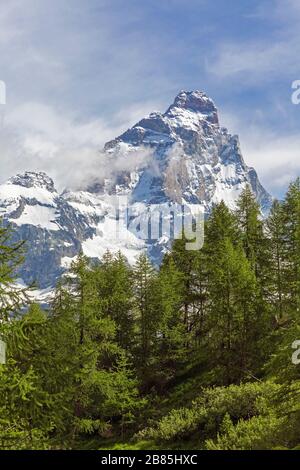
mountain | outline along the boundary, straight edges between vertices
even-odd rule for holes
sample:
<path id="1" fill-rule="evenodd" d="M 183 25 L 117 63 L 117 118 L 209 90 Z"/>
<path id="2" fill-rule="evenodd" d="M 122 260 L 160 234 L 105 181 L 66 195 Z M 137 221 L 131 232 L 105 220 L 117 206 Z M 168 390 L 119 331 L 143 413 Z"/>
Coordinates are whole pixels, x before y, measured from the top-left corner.
<path id="1" fill-rule="evenodd" d="M 254 169 L 247 166 L 242 157 L 238 137 L 230 134 L 220 125 L 216 106 L 207 95 L 199 91 L 186 92 L 182 90 L 165 113 L 152 113 L 118 137 L 106 144 L 103 151 L 105 168 L 112 169 L 105 178 L 100 167 L 104 163 L 99 161 L 99 173 L 87 188 L 77 191 L 64 191 L 61 195 L 56 191 L 53 181 L 45 173 L 29 172 L 13 177 L 0 186 L 0 215 L 6 223 L 11 223 L 15 229 L 14 240 L 27 240 L 27 259 L 19 274 L 23 282 L 28 284 L 35 280 L 41 289 L 52 287 L 57 279 L 68 267 L 80 250 L 92 258 L 100 258 L 108 248 L 112 251 L 121 250 L 129 261 L 133 262 L 141 251 L 146 250 L 154 263 L 158 264 L 170 245 L 168 234 L 162 232 L 155 240 L 144 240 L 139 236 L 140 222 L 148 211 L 167 211 L 171 204 L 202 205 L 208 213 L 214 204 L 223 200 L 234 209 L 238 196 L 248 183 L 251 187 L 263 212 L 268 212 L 272 198 L 261 185 Z M 122 228 L 116 236 L 117 218 L 122 219 Z M 130 204 L 130 217 L 126 220 L 128 200 Z"/>
<path id="2" fill-rule="evenodd" d="M 75 256 L 80 250 L 82 241 L 92 236 L 94 232 L 85 217 L 65 201 L 63 197 L 57 193 L 52 180 L 44 173 L 27 172 L 11 178 L 4 184 L 0 186 L 0 216 L 7 222 L 11 223 L 14 228 L 14 241 L 26 240 L 26 261 L 20 270 L 20 277 L 27 285 L 37 280 L 39 284 L 43 288 L 53 284 L 55 280 L 64 270 L 69 259 Z"/>
<path id="3" fill-rule="evenodd" d="M 213 204 L 219 202 L 223 199 L 230 207 L 234 208 L 236 199 L 247 183 L 251 186 L 263 211 L 267 211 L 270 206 L 271 198 L 259 181 L 255 170 L 245 164 L 241 153 L 238 136 L 229 134 L 226 128 L 220 127 L 217 109 L 213 101 L 205 93 L 198 91 L 188 92 L 182 91 L 176 97 L 173 103 L 164 114 L 156 112 L 143 119 L 123 134 L 105 145 L 105 151 L 114 159 L 120 154 L 126 154 L 128 159 L 135 155 L 138 151 L 147 148 L 152 150 L 152 160 L 136 174 L 125 172 L 118 174 L 116 193 L 123 193 L 126 189 L 132 192 L 132 196 L 135 201 L 141 201 L 151 203 L 160 203 L 171 199 L 179 202 L 183 199 L 187 203 L 199 203 L 204 205 L 206 212 L 210 210 Z"/>

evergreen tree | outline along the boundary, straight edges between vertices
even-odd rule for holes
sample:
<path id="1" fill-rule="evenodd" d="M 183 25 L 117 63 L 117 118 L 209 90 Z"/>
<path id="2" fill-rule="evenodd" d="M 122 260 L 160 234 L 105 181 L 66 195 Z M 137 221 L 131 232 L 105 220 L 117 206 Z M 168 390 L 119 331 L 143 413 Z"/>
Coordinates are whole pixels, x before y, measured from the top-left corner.
<path id="1" fill-rule="evenodd" d="M 257 289 L 255 277 L 250 265 L 240 246 L 234 247 L 230 240 L 225 239 L 223 245 L 223 253 L 219 250 L 220 258 L 214 259 L 210 273 L 210 295 L 211 301 L 210 312 L 211 327 L 209 337 L 209 347 L 211 351 L 212 361 L 218 372 L 217 380 L 224 378 L 225 384 L 229 384 L 248 376 L 255 372 L 257 368 L 257 352 L 259 325 L 256 313 L 256 299 Z"/>
<path id="2" fill-rule="evenodd" d="M 52 426 L 49 420 L 44 419 L 42 408 L 50 405 L 50 398 L 44 391 L 39 388 L 39 379 L 31 364 L 18 357 L 20 347 L 24 348 L 27 338 L 24 334 L 23 328 L 25 320 L 18 320 L 21 308 L 25 306 L 28 299 L 28 293 L 26 288 L 18 287 L 16 283 L 17 271 L 23 260 L 24 250 L 24 242 L 14 243 L 12 228 L 1 225 L 0 230 L 0 339 L 5 341 L 7 346 L 6 363 L 0 366 L 0 444 L 2 449 L 23 449 L 28 447 L 35 448 L 43 448 L 47 447 L 46 437 Z M 36 308 L 32 306 L 31 313 Z"/>
<path id="3" fill-rule="evenodd" d="M 257 309 L 255 316 L 259 325 L 261 338 L 270 334 L 271 326 L 271 317 L 269 303 L 269 289 L 271 273 L 271 262 L 269 250 L 270 242 L 266 236 L 262 216 L 259 205 L 249 185 L 247 185 L 240 197 L 237 203 L 238 208 L 236 212 L 237 218 L 243 250 L 252 270 L 255 275 L 257 290 L 255 305 Z M 268 354 L 268 345 L 262 342 L 260 348 L 263 354 Z"/>
<path id="4" fill-rule="evenodd" d="M 287 295 L 287 308 L 291 316 L 298 315 L 299 317 L 300 307 L 300 177 L 295 182 L 291 184 L 287 193 L 283 204 L 284 222 L 285 254 L 286 271 L 285 276 Z"/>
<path id="5" fill-rule="evenodd" d="M 184 277 L 176 267 L 173 258 L 169 257 L 164 262 L 160 270 L 157 280 L 157 297 L 156 299 L 157 307 L 160 317 L 158 320 L 158 342 L 159 368 L 165 380 L 173 377 L 181 366 L 187 362 L 187 342 L 188 336 L 182 316 L 184 299 Z"/>
<path id="6" fill-rule="evenodd" d="M 229 209 L 223 201 L 219 202 L 221 203 L 215 205 L 213 208 L 205 228 L 205 238 L 208 252 L 208 256 L 218 256 L 218 243 L 221 243 L 226 239 L 230 240 L 233 244 L 237 244 L 241 239 L 241 233 L 238 226 L 237 219 L 233 213 Z"/>
<path id="7" fill-rule="evenodd" d="M 44 410 L 46 410 L 49 403 L 49 397 L 40 391 L 39 384 L 39 379 L 31 366 L 26 372 L 22 371 L 14 359 L 9 358 L 6 364 L 0 366 L 0 450 L 7 450 L 48 449 L 50 444 L 47 442 L 48 434 L 52 431 L 51 423 L 44 418 Z"/>
<path id="8" fill-rule="evenodd" d="M 71 366 L 76 368 L 73 374 L 72 400 L 73 410 L 73 438 L 80 434 L 98 432 L 103 434 L 111 430 L 111 421 L 113 417 L 118 420 L 123 420 L 123 413 L 127 413 L 120 392 L 120 382 L 123 391 L 127 397 L 136 395 L 135 385 L 130 377 L 132 373 L 129 366 L 125 369 L 120 366 L 125 353 L 116 340 L 116 326 L 114 321 L 103 309 L 98 293 L 98 284 L 99 278 L 97 269 L 90 266 L 88 260 L 81 254 L 73 265 L 71 275 L 67 278 L 65 291 L 60 287 L 56 297 L 54 315 L 64 319 L 64 323 L 68 322 L 69 332 L 63 327 L 63 331 L 69 336 L 66 342 L 70 347 L 69 354 L 72 359 Z M 110 406 L 113 400 L 116 406 Z M 127 405 L 132 409 L 132 402 Z M 129 374 L 126 382 L 126 374 Z"/>
<path id="9" fill-rule="evenodd" d="M 284 213 L 282 204 L 276 200 L 273 203 L 270 213 L 266 222 L 266 229 L 268 241 L 269 273 L 269 277 L 266 286 L 268 292 L 267 296 L 272 308 L 273 315 L 275 322 L 275 326 L 279 326 L 284 322 L 286 302 L 286 292 L 285 277 L 286 273 L 285 260 L 285 242 Z"/>
<path id="10" fill-rule="evenodd" d="M 243 191 L 237 203 L 237 217 L 240 230 L 243 247 L 247 258 L 250 262 L 255 272 L 257 277 L 259 277 L 261 257 L 261 252 L 263 248 L 263 243 L 264 239 L 263 232 L 263 226 L 260 214 L 260 209 L 249 185 L 243 190 Z"/>
<path id="11" fill-rule="evenodd" d="M 209 318 L 208 347 L 211 352 L 212 361 L 219 375 L 218 379 L 223 378 L 226 384 L 239 380 L 256 369 L 257 363 L 257 348 L 261 323 L 257 306 L 257 283 L 251 262 L 247 257 L 243 246 L 242 233 L 238 230 L 236 218 L 222 202 L 214 208 L 207 224 L 206 237 L 208 264 Z"/>
<path id="12" fill-rule="evenodd" d="M 292 361 L 293 347 L 300 335 L 300 179 L 291 186 L 283 203 L 275 201 L 268 219 L 263 223 L 258 206 L 248 187 L 240 197 L 238 210 L 233 212 L 222 202 L 214 207 L 206 222 L 204 247 L 196 252 L 186 250 L 186 239 L 176 240 L 170 253 L 166 255 L 159 270 L 155 270 L 145 255 L 141 255 L 133 269 L 129 267 L 124 256 L 107 252 L 99 265 L 80 254 L 68 273 L 59 280 L 52 304 L 45 311 L 37 303 L 26 304 L 26 290 L 15 287 L 16 273 L 23 256 L 23 244 L 13 244 L 13 234 L 9 228 L 0 228 L 0 336 L 7 344 L 7 363 L 0 366 L 0 449 L 81 448 L 85 446 L 107 447 L 105 439 L 120 441 L 114 448 L 155 448 L 163 445 L 216 449 L 298 448 L 300 426 L 300 365 Z M 274 328 L 270 331 L 270 318 L 274 319 Z M 135 434 L 135 444 L 127 443 Z"/>
<path id="13" fill-rule="evenodd" d="M 64 387 L 58 388 L 57 384 L 56 363 L 52 361 L 51 350 L 60 345 L 54 345 L 52 335 L 48 325 L 47 316 L 37 304 L 32 304 L 28 310 L 20 319 L 12 321 L 6 330 L 6 338 L 8 345 L 8 364 L 7 373 L 19 376 L 25 388 L 28 381 L 28 396 L 23 402 L 20 396 L 18 414 L 20 421 L 26 423 L 25 429 L 29 436 L 38 428 L 44 436 L 56 429 L 63 427 L 65 396 Z M 14 393 L 12 389 L 10 400 L 14 401 Z"/>
<path id="14" fill-rule="evenodd" d="M 167 263 L 170 257 L 181 277 L 182 281 L 182 287 L 181 291 L 182 299 L 182 320 L 187 334 L 186 339 L 189 343 L 189 334 L 195 325 L 198 312 L 198 307 L 197 303 L 198 299 L 198 294 L 195 285 L 196 275 L 195 270 L 196 256 L 196 252 L 191 250 L 187 250 L 186 245 L 187 241 L 183 234 L 182 239 L 176 239 L 173 243 L 171 254 L 165 257 L 165 263 Z"/>
<path id="15" fill-rule="evenodd" d="M 146 255 L 142 254 L 138 259 L 134 268 L 133 276 L 136 307 L 137 333 L 137 342 L 135 351 L 136 363 L 140 376 L 142 385 L 142 389 L 147 390 L 153 385 L 155 385 L 155 374 L 157 367 L 158 330 L 161 317 L 156 307 L 158 294 L 157 289 L 157 273 L 149 261 Z"/>
<path id="16" fill-rule="evenodd" d="M 0 321 L 7 321 L 10 314 L 19 311 L 20 309 L 28 300 L 27 289 L 22 287 L 17 286 L 15 282 L 17 277 L 17 270 L 23 261 L 24 251 L 24 242 L 12 242 L 13 232 L 11 228 L 2 224 L 0 219 Z"/>
<path id="17" fill-rule="evenodd" d="M 128 351 L 132 350 L 134 339 L 133 297 L 132 276 L 132 271 L 125 258 L 119 251 L 115 257 L 108 252 L 104 256 L 101 264 L 96 268 L 97 280 L 97 285 L 96 287 L 104 316 L 111 318 L 115 322 L 116 328 L 116 339 L 119 345 Z"/>

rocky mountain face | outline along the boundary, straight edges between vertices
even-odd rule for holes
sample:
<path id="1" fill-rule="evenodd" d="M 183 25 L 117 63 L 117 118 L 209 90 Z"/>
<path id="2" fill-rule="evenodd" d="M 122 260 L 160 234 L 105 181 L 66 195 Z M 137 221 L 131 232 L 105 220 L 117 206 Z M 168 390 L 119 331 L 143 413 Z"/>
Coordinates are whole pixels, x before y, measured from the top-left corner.
<path id="1" fill-rule="evenodd" d="M 271 197 L 261 185 L 254 169 L 246 165 L 241 154 L 238 137 L 230 135 L 225 128 L 220 127 L 217 110 L 212 100 L 200 91 L 188 92 L 181 91 L 165 113 L 152 113 L 123 134 L 104 146 L 105 166 L 116 168 L 108 178 L 96 177 L 89 187 L 79 191 L 68 191 L 58 194 L 51 179 L 44 173 L 29 172 L 13 177 L 0 186 L 0 215 L 6 223 L 11 223 L 15 229 L 15 239 L 27 241 L 27 259 L 20 271 L 20 278 L 26 285 L 36 280 L 41 290 L 52 287 L 58 278 L 69 266 L 80 250 L 92 258 L 101 258 L 107 249 L 114 251 L 121 250 L 130 262 L 134 262 L 140 251 L 147 250 L 154 263 L 158 264 L 163 254 L 170 245 L 168 234 L 161 231 L 156 239 L 147 239 L 140 237 L 137 230 L 133 230 L 146 212 L 167 209 L 172 203 L 203 206 L 208 213 L 214 204 L 223 200 L 234 209 L 238 196 L 248 183 L 251 187 L 263 211 L 267 212 L 271 203 Z M 115 223 L 122 219 L 122 228 Z M 128 202 L 130 206 L 130 215 L 128 218 Z"/>
<path id="2" fill-rule="evenodd" d="M 44 173 L 25 172 L 25 174 L 14 176 L 4 184 L 0 186 L 0 217 L 4 218 L 4 223 L 9 222 L 14 228 L 14 241 L 26 240 L 26 263 L 20 269 L 20 278 L 27 284 L 37 281 L 42 288 L 52 285 L 57 277 L 64 272 L 65 264 L 80 251 L 82 241 L 94 235 L 94 230 L 82 214 L 69 205 L 61 195 L 55 190 L 53 181 Z"/>
<path id="3" fill-rule="evenodd" d="M 116 139 L 106 144 L 105 151 L 114 159 L 120 153 L 127 154 L 129 160 L 140 149 L 150 148 L 152 152 L 152 160 L 136 174 L 136 172 L 119 174 L 115 190 L 122 193 L 127 189 L 132 191 L 132 198 L 136 201 L 142 201 L 150 203 L 160 203 L 169 200 L 182 201 L 195 204 L 203 204 L 206 211 L 210 210 L 213 204 L 219 202 L 223 199 L 230 207 L 234 208 L 236 199 L 247 183 L 251 186 L 263 211 L 267 211 L 270 205 L 271 198 L 260 183 L 254 169 L 246 166 L 241 153 L 238 136 L 229 134 L 227 129 L 220 127 L 217 109 L 213 101 L 200 91 L 188 92 L 183 91 L 178 94 L 173 103 L 164 114 L 158 113 L 152 113 Z"/>

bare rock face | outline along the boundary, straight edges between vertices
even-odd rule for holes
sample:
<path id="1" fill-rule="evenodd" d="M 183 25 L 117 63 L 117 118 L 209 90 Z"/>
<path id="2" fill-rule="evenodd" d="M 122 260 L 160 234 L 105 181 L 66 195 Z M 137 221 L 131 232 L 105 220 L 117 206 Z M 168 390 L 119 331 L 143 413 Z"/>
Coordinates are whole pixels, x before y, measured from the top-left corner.
<path id="1" fill-rule="evenodd" d="M 173 104 L 169 107 L 165 113 L 152 113 L 123 134 L 105 146 L 107 153 L 116 155 L 125 148 L 129 159 L 134 156 L 138 148 L 141 150 L 147 148 L 152 150 L 152 160 L 138 170 L 138 179 L 135 175 L 124 184 L 117 188 L 121 193 L 130 188 L 134 200 L 153 203 L 159 203 L 169 200 L 203 204 L 208 213 L 213 205 L 223 199 L 233 209 L 237 198 L 246 185 L 250 185 L 263 211 L 268 211 L 271 203 L 271 197 L 261 185 L 254 169 L 248 167 L 243 160 L 237 136 L 229 134 L 226 128 L 220 128 L 217 109 L 214 103 L 205 93 L 198 91 L 187 92 L 182 90 L 176 97 Z"/>
<path id="2" fill-rule="evenodd" d="M 114 251 L 121 250 L 130 262 L 134 262 L 139 253 L 146 250 L 154 263 L 158 264 L 170 245 L 170 240 L 165 237 L 152 241 L 141 240 L 128 228 L 117 240 L 113 236 L 113 227 L 115 219 L 115 208 L 110 199 L 119 196 L 128 197 L 135 213 L 154 204 L 166 207 L 173 202 L 183 204 L 201 204 L 208 214 L 214 204 L 223 200 L 233 210 L 242 190 L 249 184 L 264 214 L 268 211 L 272 201 L 271 197 L 262 186 L 254 169 L 247 166 L 242 157 L 238 137 L 230 134 L 225 128 L 220 127 L 217 109 L 214 103 L 205 93 L 198 91 L 181 91 L 165 113 L 155 112 L 146 117 L 104 147 L 108 169 L 121 156 L 121 162 L 107 179 L 96 178 L 84 191 L 64 191 L 61 195 L 56 191 L 54 183 L 44 172 L 29 172 L 15 176 L 0 186 L 0 216 L 6 224 L 11 223 L 15 230 L 15 240 L 26 240 L 27 252 L 26 261 L 19 274 L 25 284 L 35 281 L 41 289 L 54 286 L 58 277 L 69 267 L 71 262 L 81 250 L 91 258 L 100 259 L 107 249 Z"/>
<path id="3" fill-rule="evenodd" d="M 40 288 L 45 288 L 54 284 L 56 279 L 65 271 L 64 263 L 76 256 L 81 248 L 81 241 L 89 237 L 94 233 L 94 229 L 90 227 L 89 222 L 83 215 L 66 202 L 64 198 L 57 193 L 52 180 L 44 173 L 28 172 L 15 176 L 0 186 L 0 217 L 4 218 L 4 223 L 12 225 L 14 229 L 14 241 L 26 240 L 26 259 L 24 265 L 20 268 L 19 276 L 27 285 L 37 281 Z"/>

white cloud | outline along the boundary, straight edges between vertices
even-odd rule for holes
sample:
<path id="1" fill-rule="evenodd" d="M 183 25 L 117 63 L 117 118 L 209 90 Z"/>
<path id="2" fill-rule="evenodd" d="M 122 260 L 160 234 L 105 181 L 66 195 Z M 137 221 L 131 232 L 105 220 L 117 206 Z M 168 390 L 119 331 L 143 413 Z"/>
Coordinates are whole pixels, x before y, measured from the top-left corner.
<path id="1" fill-rule="evenodd" d="M 298 77 L 299 69 L 298 59 L 300 52 L 299 32 L 300 20 L 300 0 L 274 0 L 272 9 L 269 2 L 262 2 L 256 11 L 254 11 L 252 17 L 259 21 L 264 22 L 266 34 L 255 39 L 254 33 L 249 39 L 240 41 L 221 41 L 206 61 L 206 68 L 207 72 L 220 78 L 230 80 L 235 79 L 240 80 L 241 85 L 258 85 L 287 77 L 292 80 Z"/>
<path id="2" fill-rule="evenodd" d="M 273 132 L 262 135 L 257 135 L 251 139 L 250 136 L 242 142 L 242 148 L 249 164 L 255 167 L 261 176 L 266 187 L 270 189 L 274 195 L 280 196 L 286 189 L 289 183 L 294 180 L 300 173 L 300 135 L 293 135 L 282 137 L 278 137 Z"/>
<path id="3" fill-rule="evenodd" d="M 4 125 L 1 129 L 0 138 L 1 171 L 0 182 L 4 181 L 9 177 L 18 172 L 29 171 L 44 171 L 53 177 L 58 188 L 62 190 L 66 187 L 75 188 L 87 183 L 97 177 L 108 177 L 118 170 L 133 170 L 135 166 L 143 164 L 150 157 L 146 151 L 131 156 L 130 160 L 121 153 L 111 161 L 109 167 L 105 168 L 104 156 L 101 152 L 104 144 L 124 131 L 138 120 L 142 118 L 147 109 L 154 109 L 151 103 L 131 107 L 127 110 L 120 110 L 109 124 L 100 119 L 96 119 L 83 122 L 71 113 L 65 114 L 49 106 L 38 103 L 27 103 L 15 108 L 4 116 Z"/>
<path id="4" fill-rule="evenodd" d="M 118 135 L 154 109 L 163 108 L 162 103 L 151 101 L 151 92 L 155 97 L 155 90 L 159 91 L 158 96 L 163 96 L 165 91 L 170 89 L 171 78 L 158 71 L 161 64 L 161 57 L 171 51 L 173 45 L 164 40 L 164 48 L 157 34 L 145 36 L 141 19 L 145 12 L 131 4 L 126 5 L 126 16 L 118 11 L 125 7 L 121 1 L 91 0 L 83 5 L 81 0 L 22 0 L 11 0 L 0 6 L 0 51 L 1 79 L 7 84 L 7 104 L 5 108 L 5 127 L 0 130 L 0 182 L 16 173 L 28 170 L 45 171 L 54 178 L 60 189 L 66 186 L 75 187 L 91 176 L 103 173 L 100 151 L 104 143 Z"/>
<path id="5" fill-rule="evenodd" d="M 226 42 L 223 37 L 229 37 L 218 17 L 199 18 L 192 29 L 179 34 L 177 26 L 172 29 L 172 17 L 165 20 L 165 30 L 159 22 L 157 29 L 147 14 L 151 9 L 148 5 L 140 7 L 136 1 L 124 3 L 120 0 L 91 0 L 84 2 L 77 0 L 11 0 L 2 3 L 0 11 L 0 50 L 1 80 L 6 80 L 7 88 L 6 127 L 0 131 L 0 182 L 19 171 L 33 169 L 46 171 L 57 180 L 59 186 L 79 184 L 81 180 L 100 170 L 100 150 L 104 142 L 113 138 L 151 111 L 166 108 L 169 100 L 180 88 L 207 85 L 213 96 L 213 87 L 217 84 L 219 96 L 243 89 L 246 83 L 255 89 L 261 85 L 267 86 L 276 78 L 288 78 L 288 82 L 298 78 L 300 47 L 299 34 L 300 0 L 274 0 L 272 10 L 269 1 L 262 3 L 257 15 L 266 22 L 266 34 L 264 40 L 250 40 Z M 263 117 L 249 105 L 249 96 L 246 110 L 240 109 L 238 123 L 228 126 L 231 131 L 240 133 L 246 161 L 256 167 L 266 185 L 276 191 L 293 172 L 299 171 L 296 134 L 279 138 Z M 185 12 L 191 14 L 198 1 L 173 0 L 169 5 L 161 5 L 165 15 L 168 9 L 174 15 L 179 12 L 175 8 L 182 4 L 182 27 L 186 22 Z M 268 27 L 271 23 L 276 33 L 268 37 Z M 208 55 L 206 74 L 201 65 Z M 199 65 L 197 74 L 193 68 L 196 60 Z M 212 48 L 210 40 L 213 33 L 215 42 Z"/>
<path id="6" fill-rule="evenodd" d="M 293 77 L 292 73 L 297 73 L 298 69 L 297 57 L 300 50 L 299 38 L 295 39 L 278 42 L 274 44 L 266 44 L 263 42 L 254 42 L 241 44 L 231 43 L 221 46 L 215 59 L 207 62 L 207 71 L 212 74 L 216 75 L 220 78 L 231 78 L 234 76 L 241 80 L 243 85 L 246 83 L 258 84 L 259 82 L 272 80 L 279 75 L 287 74 Z"/>
<path id="7" fill-rule="evenodd" d="M 295 179 L 300 173 L 300 135 L 295 133 L 283 136 L 279 135 L 273 130 L 264 126 L 260 125 L 260 120 L 250 122 L 242 119 L 238 114 L 222 113 L 221 119 L 222 123 L 232 131 L 239 134 L 242 152 L 247 165 L 252 166 L 256 169 L 262 183 L 274 196 L 281 197 L 289 183 Z"/>

